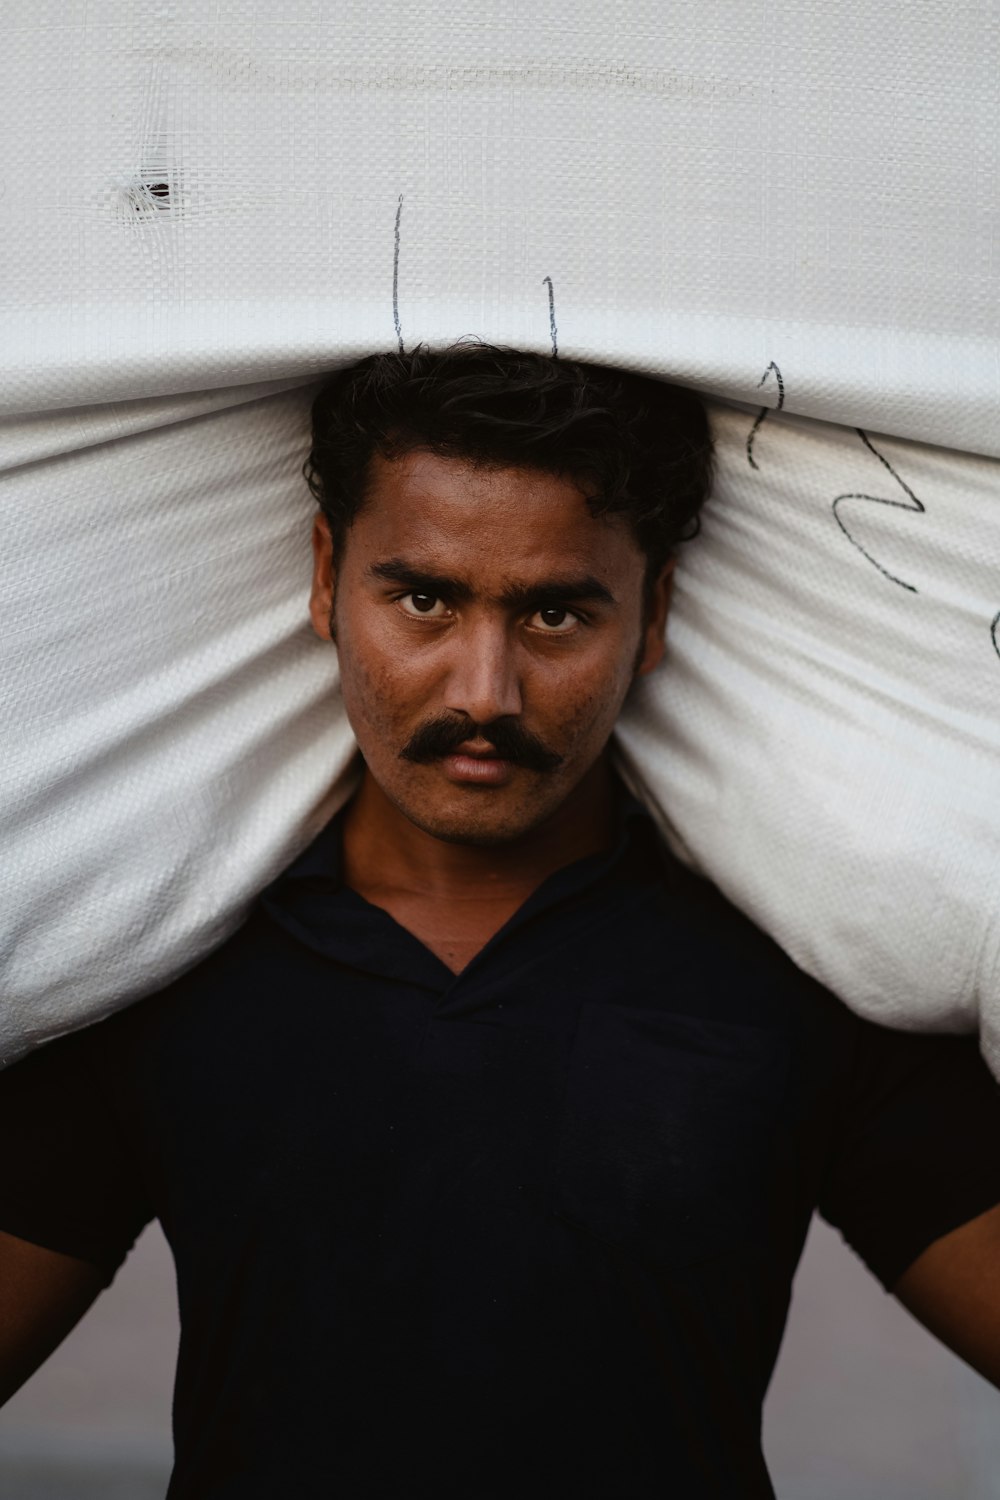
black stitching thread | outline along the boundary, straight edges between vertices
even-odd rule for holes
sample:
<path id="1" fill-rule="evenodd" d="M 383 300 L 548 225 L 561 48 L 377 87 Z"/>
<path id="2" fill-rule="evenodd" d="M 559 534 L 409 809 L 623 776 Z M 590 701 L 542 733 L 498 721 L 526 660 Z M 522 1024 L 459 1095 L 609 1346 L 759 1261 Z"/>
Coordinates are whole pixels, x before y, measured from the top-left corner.
<path id="1" fill-rule="evenodd" d="M 755 470 L 760 470 L 753 456 L 753 446 L 757 432 L 771 408 L 762 406 L 754 422 L 746 442 L 746 454 L 749 465 Z M 758 383 L 758 389 L 762 388 L 772 371 L 776 379 L 778 390 L 778 400 L 775 410 L 781 411 L 783 407 L 785 398 L 785 390 L 783 378 L 780 370 L 776 363 L 771 361 L 765 370 L 763 375 Z"/>
<path id="2" fill-rule="evenodd" d="M 870 452 L 880 461 L 903 491 L 909 501 L 893 500 L 862 493 L 850 493 L 837 496 L 831 504 L 834 518 L 848 540 L 872 565 L 890 581 L 915 594 L 919 592 L 916 587 L 893 574 L 879 562 L 854 538 L 839 514 L 838 508 L 843 501 L 862 500 L 877 504 L 921 514 L 925 514 L 925 507 L 896 472 L 890 463 L 874 446 L 864 431 L 857 427 L 856 432 Z"/>
<path id="3" fill-rule="evenodd" d="M 548 285 L 549 320 L 553 359 L 558 359 L 557 325 L 556 324 L 554 302 L 554 290 L 551 276 L 545 276 L 542 283 Z"/>
<path id="4" fill-rule="evenodd" d="M 400 229 L 403 200 L 403 195 L 399 194 L 395 219 L 393 275 L 393 321 L 398 340 L 398 351 L 401 355 L 405 352 L 398 307 L 398 287 L 400 244 Z"/>

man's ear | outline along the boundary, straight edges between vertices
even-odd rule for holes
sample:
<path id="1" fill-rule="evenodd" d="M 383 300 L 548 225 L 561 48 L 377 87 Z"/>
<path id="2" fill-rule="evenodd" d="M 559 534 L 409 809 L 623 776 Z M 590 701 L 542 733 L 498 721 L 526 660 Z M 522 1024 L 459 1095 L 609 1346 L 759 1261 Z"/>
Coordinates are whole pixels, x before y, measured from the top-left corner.
<path id="1" fill-rule="evenodd" d="M 313 629 L 320 638 L 329 641 L 333 640 L 331 622 L 335 584 L 335 570 L 332 538 L 326 518 L 320 513 L 315 518 L 312 535 L 313 559 L 313 571 L 309 610 Z"/>
<path id="2" fill-rule="evenodd" d="M 656 667 L 662 658 L 665 646 L 665 630 L 672 594 L 674 572 L 677 560 L 676 556 L 669 558 L 655 580 L 648 597 L 645 622 L 635 672 L 636 676 L 646 675 Z"/>

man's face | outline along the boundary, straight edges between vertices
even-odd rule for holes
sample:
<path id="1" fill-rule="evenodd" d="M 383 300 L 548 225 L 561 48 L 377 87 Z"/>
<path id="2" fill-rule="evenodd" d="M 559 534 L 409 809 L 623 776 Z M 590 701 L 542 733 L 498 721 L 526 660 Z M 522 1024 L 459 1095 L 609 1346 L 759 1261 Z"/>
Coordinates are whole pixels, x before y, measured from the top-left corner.
<path id="1" fill-rule="evenodd" d="M 576 482 L 531 469 L 487 469 L 418 449 L 393 460 L 373 457 L 365 501 L 336 558 L 322 518 L 314 531 L 315 567 L 310 612 L 316 633 L 337 643 L 345 708 L 370 773 L 387 798 L 416 826 L 443 840 L 486 845 L 514 840 L 541 824 L 565 801 L 602 756 L 633 676 L 650 671 L 662 654 L 670 568 L 657 580 L 648 609 L 644 607 L 645 558 L 622 517 L 594 518 Z"/>

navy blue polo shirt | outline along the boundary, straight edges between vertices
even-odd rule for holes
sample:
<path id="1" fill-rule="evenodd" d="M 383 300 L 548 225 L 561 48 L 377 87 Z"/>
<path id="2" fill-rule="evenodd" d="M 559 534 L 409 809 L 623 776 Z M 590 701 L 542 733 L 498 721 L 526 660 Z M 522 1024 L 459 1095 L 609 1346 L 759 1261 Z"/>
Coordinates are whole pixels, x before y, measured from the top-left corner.
<path id="1" fill-rule="evenodd" d="M 169 1500 L 328 1500 L 332 1496 L 462 1500 L 755 1497 L 772 1494 L 760 1449 L 761 1403 L 780 1343 L 793 1275 L 814 1208 L 839 1227 L 886 1287 L 938 1236 L 1000 1201 L 1000 1100 L 971 1040 L 895 1035 L 857 1019 L 706 884 L 669 860 L 645 814 L 628 805 L 615 848 L 552 875 L 458 977 L 390 917 L 341 884 L 338 820 L 262 897 L 245 926 L 215 954 L 157 996 L 42 1050 L 0 1075 L 0 1228 L 101 1266 L 109 1280 L 144 1222 L 159 1217 L 176 1258 L 182 1331 L 175 1401 L 176 1461 Z"/>

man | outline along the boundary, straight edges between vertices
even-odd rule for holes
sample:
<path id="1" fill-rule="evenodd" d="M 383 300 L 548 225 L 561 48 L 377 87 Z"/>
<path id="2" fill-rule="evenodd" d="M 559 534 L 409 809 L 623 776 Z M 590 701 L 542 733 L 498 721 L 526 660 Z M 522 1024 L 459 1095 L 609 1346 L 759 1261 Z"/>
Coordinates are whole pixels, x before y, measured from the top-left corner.
<path id="1" fill-rule="evenodd" d="M 480 346 L 373 358 L 330 379 L 316 399 L 309 480 L 322 508 L 314 530 L 313 626 L 339 650 L 344 701 L 364 759 L 360 785 L 345 811 L 267 892 L 237 936 L 161 994 L 28 1058 L 0 1078 L 0 1120 L 9 1144 L 0 1167 L 5 1388 L 15 1388 L 110 1279 L 142 1224 L 159 1216 L 176 1257 L 182 1329 L 175 1404 L 174 1500 L 270 1497 L 754 1497 L 772 1494 L 759 1446 L 760 1405 L 779 1346 L 793 1274 L 814 1207 L 840 1226 L 883 1283 L 990 1379 L 1000 1380 L 1000 1101 L 970 1040 L 895 1035 L 855 1018 L 702 881 L 675 864 L 616 778 L 609 739 L 630 684 L 660 661 L 676 546 L 692 529 L 710 477 L 711 448 L 702 407 L 690 392 L 610 371 Z"/>

